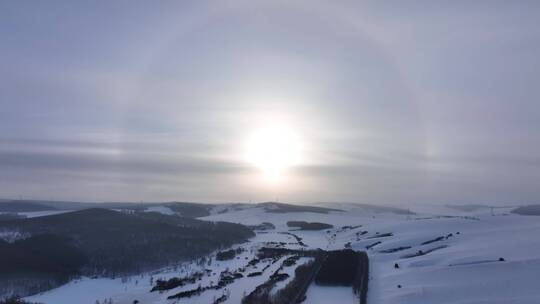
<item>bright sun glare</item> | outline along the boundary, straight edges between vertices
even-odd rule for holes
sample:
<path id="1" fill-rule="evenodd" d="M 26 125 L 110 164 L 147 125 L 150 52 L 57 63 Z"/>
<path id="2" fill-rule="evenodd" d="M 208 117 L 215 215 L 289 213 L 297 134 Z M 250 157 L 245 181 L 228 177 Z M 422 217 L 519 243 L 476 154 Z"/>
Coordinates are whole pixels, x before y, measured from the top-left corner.
<path id="1" fill-rule="evenodd" d="M 276 124 L 263 127 L 255 130 L 248 139 L 246 150 L 247 150 L 246 157 L 248 162 L 260 169 L 263 175 L 268 181 L 275 182 L 282 180 L 288 168 L 299 163 L 301 159 L 301 144 L 296 134 L 293 129 L 283 125 Z"/>

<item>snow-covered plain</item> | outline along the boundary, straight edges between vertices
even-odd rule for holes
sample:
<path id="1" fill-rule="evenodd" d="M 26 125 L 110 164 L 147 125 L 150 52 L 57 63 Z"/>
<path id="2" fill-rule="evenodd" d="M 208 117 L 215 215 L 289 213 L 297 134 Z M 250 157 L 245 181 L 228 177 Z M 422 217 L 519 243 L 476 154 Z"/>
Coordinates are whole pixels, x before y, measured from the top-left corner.
<path id="1" fill-rule="evenodd" d="M 285 242 L 287 248 L 302 249 L 294 237 L 282 232 L 291 232 L 302 238 L 308 248 L 339 249 L 349 246 L 356 250 L 367 250 L 370 260 L 369 303 L 444 303 L 540 303 L 540 237 L 540 217 L 514 215 L 503 209 L 496 209 L 494 216 L 489 208 L 466 212 L 441 206 L 412 206 L 411 211 L 419 210 L 423 213 L 409 215 L 374 212 L 346 204 L 331 207 L 346 209 L 346 212 L 332 212 L 327 214 L 306 212 L 280 213 L 268 213 L 262 208 L 232 208 L 224 213 L 215 212 L 203 220 L 236 222 L 251 225 L 270 222 L 276 226 L 275 230 L 260 232 L 247 243 L 234 246 L 245 248 L 238 258 L 228 261 L 218 261 L 213 258 L 211 264 L 200 265 L 188 263 L 122 279 L 99 279 L 83 278 L 50 291 L 26 299 L 47 304 L 84 303 L 94 304 L 98 300 L 111 298 L 115 304 L 132 303 L 136 299 L 143 303 L 210 303 L 225 292 L 231 295 L 225 303 L 240 303 L 241 298 L 252 291 L 280 266 L 281 262 L 264 261 L 254 266 L 246 266 L 260 246 L 268 246 L 267 242 Z M 247 273 L 262 270 L 267 264 L 271 264 L 260 276 L 242 278 L 227 286 L 226 290 L 208 290 L 195 297 L 178 300 L 167 300 L 168 296 L 187 290 L 217 282 L 220 272 L 228 268 L 232 271 L 245 267 Z M 349 287 L 325 287 L 313 285 L 308 289 L 306 303 L 359 303 Z M 150 279 L 184 277 L 189 273 L 206 269 L 212 270 L 198 282 L 161 293 L 151 291 Z M 290 231 L 285 223 L 291 220 L 300 220 L 333 224 L 334 229 L 319 231 Z M 294 274 L 294 266 L 282 270 L 290 274 Z M 286 284 L 281 282 L 274 288 L 281 288 Z"/>

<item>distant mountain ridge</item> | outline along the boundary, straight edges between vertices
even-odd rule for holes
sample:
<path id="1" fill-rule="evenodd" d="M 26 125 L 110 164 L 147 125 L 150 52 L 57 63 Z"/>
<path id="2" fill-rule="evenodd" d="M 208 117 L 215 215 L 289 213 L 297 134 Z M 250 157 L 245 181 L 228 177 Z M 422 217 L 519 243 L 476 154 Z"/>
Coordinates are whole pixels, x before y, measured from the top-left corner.
<path id="1" fill-rule="evenodd" d="M 331 206 L 335 206 L 338 208 L 349 210 L 359 210 L 372 213 L 392 213 L 402 215 L 411 215 L 416 214 L 409 209 L 390 206 L 382 205 L 371 204 L 361 203 L 333 202 L 321 202 L 319 203 L 315 203 L 315 205 L 324 207 Z"/>
<path id="2" fill-rule="evenodd" d="M 523 206 L 513 209 L 511 212 L 516 214 L 523 215 L 540 216 L 540 204 L 535 204 L 537 205 L 531 205 Z"/>
<path id="3" fill-rule="evenodd" d="M 276 202 L 267 202 L 250 204 L 244 203 L 233 203 L 213 204 L 190 202 L 163 202 L 147 203 L 125 202 L 98 202 L 94 203 L 82 202 L 56 201 L 38 200 L 5 200 L 0 200 L 0 212 L 31 212 L 42 211 L 65 210 L 81 210 L 91 208 L 118 209 L 119 210 L 126 209 L 138 211 L 143 211 L 151 207 L 162 206 L 168 208 L 174 213 L 183 217 L 198 218 L 208 216 L 217 213 L 222 213 L 237 210 L 251 208 L 263 208 L 266 212 L 273 213 L 302 212 L 327 213 L 330 212 L 342 212 L 343 210 L 334 208 L 306 205 L 301 205 Z"/>
<path id="4" fill-rule="evenodd" d="M 0 212 L 25 212 L 44 211 L 57 210 L 54 207 L 38 203 L 33 201 L 11 200 L 2 200 L 0 203 Z"/>
<path id="5" fill-rule="evenodd" d="M 274 202 L 267 202 L 261 203 L 256 205 L 264 208 L 266 212 L 275 213 L 303 212 L 323 213 L 326 214 L 330 212 L 343 212 L 344 210 L 325 207 L 319 207 L 307 205 L 297 205 L 289 204 Z"/>

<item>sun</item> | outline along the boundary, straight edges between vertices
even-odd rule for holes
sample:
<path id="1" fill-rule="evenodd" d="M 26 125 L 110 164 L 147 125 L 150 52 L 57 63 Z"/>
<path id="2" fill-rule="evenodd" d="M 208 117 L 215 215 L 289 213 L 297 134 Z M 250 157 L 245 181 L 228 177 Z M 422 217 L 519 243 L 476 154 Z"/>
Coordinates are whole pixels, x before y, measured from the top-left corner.
<path id="1" fill-rule="evenodd" d="M 260 170 L 264 178 L 270 181 L 275 182 L 282 180 L 285 174 L 290 167 L 299 164 L 301 160 L 301 151 L 302 145 L 295 130 L 285 125 L 276 123 L 261 127 L 253 131 L 246 142 L 246 160 L 251 164 Z"/>

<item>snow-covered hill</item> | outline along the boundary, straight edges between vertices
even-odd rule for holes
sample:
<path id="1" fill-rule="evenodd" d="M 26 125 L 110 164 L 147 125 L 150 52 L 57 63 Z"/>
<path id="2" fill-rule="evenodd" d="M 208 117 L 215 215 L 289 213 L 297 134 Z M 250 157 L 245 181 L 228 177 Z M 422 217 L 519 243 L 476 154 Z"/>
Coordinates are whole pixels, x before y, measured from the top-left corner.
<path id="1" fill-rule="evenodd" d="M 242 268 L 249 272 L 263 272 L 260 276 L 239 278 L 223 290 L 207 290 L 196 296 L 181 299 L 179 303 L 210 303 L 227 292 L 228 298 L 224 303 L 240 303 L 240 299 L 251 292 L 279 268 L 282 261 L 263 261 L 253 266 L 248 265 L 259 247 L 266 246 L 282 246 L 293 249 L 311 248 L 340 249 L 347 247 L 357 250 L 367 250 L 370 260 L 370 278 L 368 300 L 370 304 L 383 303 L 540 303 L 540 295 L 538 274 L 540 270 L 540 217 L 515 215 L 499 208 L 494 216 L 491 209 L 481 209 L 468 212 L 447 207 L 430 206 L 410 209 L 417 214 L 401 214 L 394 212 L 369 211 L 364 208 L 344 205 L 335 207 L 347 210 L 324 213 L 308 212 L 269 212 L 265 208 L 240 205 L 211 212 L 204 220 L 234 222 L 254 226 L 268 221 L 276 226 L 276 230 L 260 231 L 247 243 L 235 246 L 243 250 L 235 259 L 227 261 L 217 261 L 214 254 L 206 258 L 205 263 L 187 263 L 154 272 L 122 279 L 96 279 L 84 278 L 48 292 L 30 297 L 29 300 L 55 304 L 69 303 L 94 304 L 97 300 L 112 299 L 114 303 L 132 303 L 135 299 L 143 303 L 176 303 L 166 297 L 217 281 L 221 272 L 228 270 L 232 272 Z M 343 303 L 359 303 L 350 288 L 317 286 L 313 284 L 308 289 L 306 303 Z M 149 291 L 158 278 L 184 277 L 194 272 L 206 272 L 200 281 L 160 293 Z M 298 220 L 333 224 L 333 229 L 317 231 L 291 231 L 286 222 Z M 279 270 L 293 274 L 293 268 Z M 275 289 L 281 288 L 285 284 L 281 283 Z M 298 242 L 299 237 L 304 245 Z"/>

